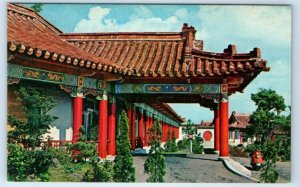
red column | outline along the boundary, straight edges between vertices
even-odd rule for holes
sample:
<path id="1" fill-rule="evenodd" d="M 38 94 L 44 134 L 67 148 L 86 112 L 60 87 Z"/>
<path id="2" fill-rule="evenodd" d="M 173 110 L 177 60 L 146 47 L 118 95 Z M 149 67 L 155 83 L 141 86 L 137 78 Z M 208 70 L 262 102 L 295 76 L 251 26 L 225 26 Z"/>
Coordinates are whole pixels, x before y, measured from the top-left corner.
<path id="1" fill-rule="evenodd" d="M 98 157 L 105 158 L 106 158 L 107 152 L 107 127 L 108 113 L 107 108 L 108 110 L 108 104 L 107 95 L 104 93 L 99 103 L 99 112 L 98 131 Z"/>
<path id="2" fill-rule="evenodd" d="M 229 156 L 228 137 L 228 100 L 224 98 L 223 98 L 220 103 L 220 157 L 227 157 Z"/>
<path id="3" fill-rule="evenodd" d="M 142 148 L 144 144 L 144 138 L 143 134 L 144 128 L 143 129 L 144 122 L 144 118 L 142 109 L 141 108 L 139 112 L 138 131 L 138 136 L 140 139 L 142 144 Z"/>
<path id="4" fill-rule="evenodd" d="M 149 135 L 148 131 L 150 127 L 150 119 L 149 114 L 146 114 L 146 118 L 145 129 L 145 145 L 148 146 L 149 139 Z"/>
<path id="5" fill-rule="evenodd" d="M 214 124 L 214 146 L 215 152 L 219 152 L 220 150 L 220 113 L 218 112 L 221 112 L 217 109 L 215 110 L 214 111 L 214 119 L 215 117 Z"/>
<path id="6" fill-rule="evenodd" d="M 80 97 L 75 97 L 73 101 L 73 134 L 72 141 L 77 142 L 80 137 L 80 133 L 79 131 L 82 124 L 82 118 L 83 110 L 82 112 L 83 104 L 83 100 L 82 96 Z"/>
<path id="7" fill-rule="evenodd" d="M 132 129 L 131 134 L 131 146 L 133 150 L 135 150 L 136 144 L 136 111 L 134 107 L 132 109 L 131 127 L 131 131 Z"/>
<path id="8" fill-rule="evenodd" d="M 116 105 L 115 97 L 113 95 L 110 100 L 109 107 L 108 125 L 108 155 L 110 155 L 114 156 L 116 151 L 116 108 L 117 110 Z"/>
<path id="9" fill-rule="evenodd" d="M 166 126 L 164 122 L 162 120 L 161 124 L 162 122 L 162 133 L 163 131 L 162 136 L 162 142 L 165 142 L 166 140 Z"/>

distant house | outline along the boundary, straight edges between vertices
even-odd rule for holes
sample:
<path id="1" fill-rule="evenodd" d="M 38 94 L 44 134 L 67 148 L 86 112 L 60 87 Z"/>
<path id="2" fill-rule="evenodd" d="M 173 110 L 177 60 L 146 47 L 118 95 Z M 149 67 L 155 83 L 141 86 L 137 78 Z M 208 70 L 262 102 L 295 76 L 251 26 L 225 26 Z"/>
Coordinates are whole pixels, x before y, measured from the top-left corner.
<path id="1" fill-rule="evenodd" d="M 229 119 L 229 145 L 236 145 L 244 143 L 251 143 L 253 142 L 252 139 L 248 139 L 247 142 L 244 142 L 243 139 L 243 134 L 248 126 L 252 124 L 248 123 L 250 122 L 250 116 L 249 114 L 237 113 L 234 111 L 233 111 Z"/>
<path id="2" fill-rule="evenodd" d="M 214 148 L 214 126 L 213 122 L 204 121 L 200 121 L 202 122 L 197 126 L 197 134 L 201 133 L 201 137 L 202 137 L 204 141 L 203 145 L 204 143 L 204 148 Z"/>

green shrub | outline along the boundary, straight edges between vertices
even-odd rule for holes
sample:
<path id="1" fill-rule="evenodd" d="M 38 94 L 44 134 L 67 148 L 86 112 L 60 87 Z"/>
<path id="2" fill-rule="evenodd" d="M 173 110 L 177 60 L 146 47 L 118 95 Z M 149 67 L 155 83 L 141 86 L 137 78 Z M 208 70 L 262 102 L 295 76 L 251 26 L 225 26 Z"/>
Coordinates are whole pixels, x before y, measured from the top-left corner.
<path id="1" fill-rule="evenodd" d="M 149 182 L 164 182 L 164 176 L 166 173 L 166 165 L 164 156 L 162 154 L 163 148 L 162 150 L 161 143 L 161 139 L 162 133 L 161 129 L 160 124 L 157 119 L 156 121 L 155 119 L 153 126 L 149 129 L 150 139 L 150 148 L 148 156 L 144 164 L 144 170 L 149 176 L 146 181 Z"/>
<path id="2" fill-rule="evenodd" d="M 193 141 L 192 147 L 193 151 L 193 153 L 198 154 L 202 154 L 204 150 L 203 141 L 204 143 L 202 136 L 201 138 L 201 134 L 200 133 L 196 135 L 194 140 Z"/>
<path id="3" fill-rule="evenodd" d="M 113 170 L 113 166 L 112 162 L 106 160 L 105 162 L 101 163 L 99 163 L 97 158 L 93 158 L 90 162 L 92 169 L 89 169 L 84 175 L 82 181 L 89 182 L 109 182 L 113 181 L 113 175 L 114 171 Z"/>
<path id="4" fill-rule="evenodd" d="M 80 162 L 84 162 L 89 158 L 91 158 L 97 155 L 97 152 L 96 147 L 94 143 L 78 142 L 77 142 L 73 144 L 69 144 L 68 147 L 71 154 L 71 156 L 75 161 Z"/>
<path id="5" fill-rule="evenodd" d="M 164 151 L 169 152 L 175 152 L 179 149 L 178 148 L 176 144 L 176 138 L 173 130 L 172 133 L 172 137 L 170 137 L 170 131 L 168 131 L 167 136 L 167 141 L 164 146 Z"/>
<path id="6" fill-rule="evenodd" d="M 24 181 L 30 176 L 37 179 L 37 180 L 44 181 L 48 181 L 49 179 L 49 167 L 52 165 L 53 157 L 52 153 L 48 151 L 44 150 L 28 150 L 14 144 L 8 144 L 8 180 L 11 181 Z"/>

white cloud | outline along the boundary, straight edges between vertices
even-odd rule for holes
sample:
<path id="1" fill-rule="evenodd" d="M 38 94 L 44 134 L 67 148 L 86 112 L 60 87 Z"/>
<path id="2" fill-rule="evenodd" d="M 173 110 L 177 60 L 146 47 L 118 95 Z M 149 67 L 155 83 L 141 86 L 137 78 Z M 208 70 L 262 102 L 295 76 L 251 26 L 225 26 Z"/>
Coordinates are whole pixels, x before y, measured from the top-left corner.
<path id="1" fill-rule="evenodd" d="M 186 10 L 188 9 L 182 8 L 178 10 L 175 12 L 175 15 L 182 19 L 186 19 L 189 15 L 188 11 Z"/>
<path id="2" fill-rule="evenodd" d="M 211 35 L 218 37 L 215 33 L 222 33 L 222 37 L 227 36 L 230 38 L 237 36 L 250 38 L 254 39 L 258 39 L 262 41 L 267 42 L 278 45 L 285 44 L 289 45 L 291 41 L 291 11 L 290 7 L 278 6 L 240 6 L 230 5 L 226 6 L 222 5 L 217 5 L 213 6 L 207 5 L 199 6 L 199 10 L 197 16 L 200 20 L 202 25 L 208 30 L 212 32 Z"/>
<path id="3" fill-rule="evenodd" d="M 155 32 L 162 31 L 160 32 L 172 31 L 177 30 L 175 31 L 180 31 L 182 23 L 178 21 L 178 17 L 174 16 L 170 16 L 165 19 L 159 17 L 151 16 L 152 12 L 144 6 L 139 6 L 141 13 L 134 12 L 130 17 L 129 21 L 122 24 L 117 24 L 117 21 L 114 19 L 109 19 L 105 18 L 110 14 L 110 9 L 104 8 L 98 6 L 90 9 L 89 14 L 89 19 L 82 19 L 76 26 L 74 30 L 76 32 L 135 32 L 144 32 L 146 31 L 151 32 Z M 145 12 L 145 16 L 142 18 L 143 12 Z"/>

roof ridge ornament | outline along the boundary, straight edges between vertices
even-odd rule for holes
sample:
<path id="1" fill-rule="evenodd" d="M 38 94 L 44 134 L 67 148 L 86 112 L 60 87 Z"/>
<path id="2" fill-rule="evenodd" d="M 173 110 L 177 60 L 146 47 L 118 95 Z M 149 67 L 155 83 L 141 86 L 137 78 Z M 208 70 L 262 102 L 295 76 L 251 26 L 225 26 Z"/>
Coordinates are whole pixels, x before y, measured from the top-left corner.
<path id="1" fill-rule="evenodd" d="M 195 37 L 195 33 L 197 32 L 193 26 L 188 26 L 188 24 L 186 23 L 184 23 L 182 29 L 182 38 L 184 41 L 184 59 L 183 63 L 187 63 L 185 64 L 190 65 L 192 62 L 192 51 L 194 43 Z"/>

